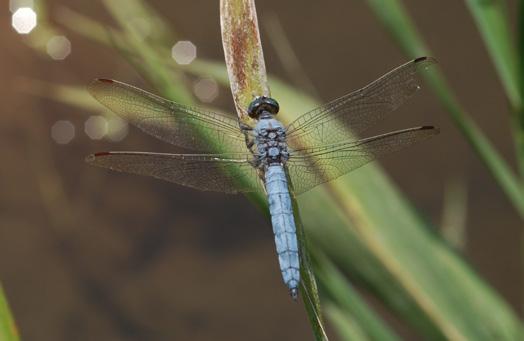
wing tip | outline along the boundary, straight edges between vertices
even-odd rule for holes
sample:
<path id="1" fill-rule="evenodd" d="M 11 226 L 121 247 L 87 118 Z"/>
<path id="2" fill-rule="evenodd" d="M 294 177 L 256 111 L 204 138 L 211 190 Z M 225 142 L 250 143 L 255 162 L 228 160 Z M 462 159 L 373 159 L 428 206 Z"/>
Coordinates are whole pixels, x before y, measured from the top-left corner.
<path id="1" fill-rule="evenodd" d="M 109 155 L 112 153 L 108 152 L 98 152 L 89 155 L 85 157 L 85 162 L 89 163 L 93 163 L 97 158 Z"/>
<path id="2" fill-rule="evenodd" d="M 98 84 L 104 83 L 105 84 L 113 84 L 118 82 L 116 81 L 111 79 L 103 78 L 96 78 L 92 80 L 88 86 L 88 87 L 92 87 Z"/>
<path id="3" fill-rule="evenodd" d="M 93 80 L 88 84 L 87 89 L 93 97 L 97 98 L 96 89 L 98 86 L 106 84 L 104 85 L 107 85 L 117 83 L 115 80 L 103 78 L 97 78 Z"/>
<path id="4" fill-rule="evenodd" d="M 95 87 L 100 85 L 109 84 L 113 84 L 118 82 L 114 80 L 107 78 L 94 78 L 87 86 L 87 90 L 92 93 Z"/>
<path id="5" fill-rule="evenodd" d="M 434 134 L 439 134 L 440 132 L 440 128 L 435 126 L 423 126 L 418 129 L 423 130 L 429 130 L 433 131 Z"/>
<path id="6" fill-rule="evenodd" d="M 425 63 L 423 62 L 427 63 L 427 66 L 434 64 L 437 64 L 438 62 L 436 58 L 429 56 L 420 56 L 422 57 L 415 58 L 412 62 L 416 64 Z"/>

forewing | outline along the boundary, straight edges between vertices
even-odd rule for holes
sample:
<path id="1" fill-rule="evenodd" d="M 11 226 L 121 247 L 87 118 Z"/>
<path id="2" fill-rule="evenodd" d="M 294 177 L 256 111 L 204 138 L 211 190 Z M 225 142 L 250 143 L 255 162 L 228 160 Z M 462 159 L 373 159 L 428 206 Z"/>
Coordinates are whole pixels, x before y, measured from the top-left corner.
<path id="1" fill-rule="evenodd" d="M 226 116 L 178 104 L 127 84 L 112 80 L 102 79 L 97 79 L 88 86 L 88 90 L 96 100 L 127 121 L 149 134 L 174 145 L 195 150 L 218 152 L 228 151 L 233 152 L 247 152 L 244 135 L 240 132 L 237 120 Z M 210 141 L 219 142 L 220 148 L 214 148 Z"/>
<path id="2" fill-rule="evenodd" d="M 351 133 L 361 133 L 388 113 L 396 109 L 408 99 L 420 88 L 418 72 L 437 62 L 434 58 L 426 57 L 421 57 L 400 66 L 381 77 L 365 87 L 321 106 L 303 115 L 290 124 L 287 129 L 288 142 L 292 146 L 298 146 L 305 143 L 328 144 L 345 141 L 351 138 Z"/>
<path id="3" fill-rule="evenodd" d="M 345 142 L 318 147 L 292 151 L 287 166 L 294 192 L 300 194 L 309 190 L 318 185 L 335 179 L 374 160 L 383 155 L 400 150 L 439 133 L 436 127 L 417 127 L 389 133 L 356 141 Z"/>
<path id="4" fill-rule="evenodd" d="M 249 162 L 250 154 L 178 154 L 131 152 L 103 152 L 89 155 L 85 160 L 91 164 L 117 171 L 149 176 L 201 190 L 222 192 L 234 194 L 241 192 L 251 192 L 263 190 L 258 180 L 256 171 Z"/>

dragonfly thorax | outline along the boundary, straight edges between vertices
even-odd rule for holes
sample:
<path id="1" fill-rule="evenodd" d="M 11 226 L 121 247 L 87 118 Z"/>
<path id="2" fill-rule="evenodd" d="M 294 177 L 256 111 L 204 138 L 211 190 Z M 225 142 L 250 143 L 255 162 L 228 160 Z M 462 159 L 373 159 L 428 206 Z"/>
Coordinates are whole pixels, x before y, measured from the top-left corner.
<path id="1" fill-rule="evenodd" d="M 289 157 L 286 140 L 286 132 L 284 127 L 280 121 L 274 119 L 272 115 L 263 115 L 256 125 L 254 130 L 255 138 L 255 143 L 257 147 L 258 157 L 259 164 L 262 166 L 281 165 L 287 161 Z"/>

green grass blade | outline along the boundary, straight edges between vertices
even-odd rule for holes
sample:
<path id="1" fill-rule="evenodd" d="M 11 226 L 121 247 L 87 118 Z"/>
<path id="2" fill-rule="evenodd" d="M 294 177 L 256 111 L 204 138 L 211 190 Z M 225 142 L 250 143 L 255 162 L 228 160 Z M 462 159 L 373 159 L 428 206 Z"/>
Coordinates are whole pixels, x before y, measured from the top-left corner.
<path id="1" fill-rule="evenodd" d="M 365 339 L 389 341 L 396 341 L 400 339 L 368 305 L 365 301 L 328 258 L 320 251 L 315 254 L 315 267 L 322 293 L 328 298 L 326 306 L 331 307 L 331 314 L 335 308 L 336 313 L 335 316 L 329 315 L 337 328 L 340 334 L 347 334 L 352 329 L 358 327 L 360 335 L 365 335 Z"/>
<path id="2" fill-rule="evenodd" d="M 416 29 L 414 24 L 410 19 L 401 1 L 397 0 L 367 0 L 367 3 L 377 17 L 384 26 L 388 32 L 401 47 L 404 52 L 408 54 L 410 58 L 414 58 L 422 56 L 428 55 L 428 50 Z"/>
<path id="3" fill-rule="evenodd" d="M 457 126 L 476 153 L 487 167 L 516 210 L 519 215 L 524 219 L 524 195 L 518 179 L 509 167 L 507 163 L 496 150 L 488 139 L 457 101 L 451 91 L 441 74 L 437 73 L 431 73 L 428 82 L 431 86 L 449 113 Z"/>
<path id="4" fill-rule="evenodd" d="M 521 97 L 519 93 L 517 65 L 517 56 L 509 24 L 509 19 L 507 13 L 506 2 L 499 0 L 488 1 L 480 0 L 467 0 L 466 2 L 479 30 L 504 87 L 507 95 L 513 108 L 520 108 L 521 104 Z"/>
<path id="5" fill-rule="evenodd" d="M 511 105 L 512 123 L 512 130 L 514 138 L 521 178 L 524 177 L 524 110 L 522 101 L 524 94 L 519 84 L 522 84 L 520 76 L 518 52 L 523 55 L 521 51 L 517 51 L 511 31 L 506 2 L 499 0 L 494 1 L 468 0 L 466 3 L 476 23 L 491 58 L 495 66 Z"/>
<path id="6" fill-rule="evenodd" d="M 0 285 L 0 341 L 16 341 L 20 340 L 19 333 L 13 318 L 7 301 L 5 297 L 5 293 Z"/>
<path id="7" fill-rule="evenodd" d="M 297 233 L 297 237 L 299 242 L 300 260 L 301 267 L 300 271 L 301 279 L 301 292 L 303 301 L 315 336 L 317 340 L 328 340 L 324 325 L 320 304 L 318 289 L 310 257 L 310 246 L 309 241 L 306 235 L 303 223 L 301 217 L 298 203 L 293 194 L 292 197 L 292 202 Z"/>
<path id="8" fill-rule="evenodd" d="M 56 18 L 57 22 L 81 36 L 102 44 L 110 46 L 112 44 L 108 33 L 111 29 L 102 25 L 97 21 L 90 18 L 78 12 L 65 7 L 59 7 Z"/>
<path id="9" fill-rule="evenodd" d="M 508 165 L 459 103 L 456 99 L 441 72 L 437 70 L 428 73 L 427 81 L 448 112 L 456 125 L 486 166 L 509 199 L 520 216 L 524 218 L 524 193 L 517 178 Z M 430 54 L 423 41 L 417 32 L 415 27 L 404 8 L 401 1 L 395 0 L 368 0 L 367 3 L 384 26 L 409 57 L 416 57 Z"/>
<path id="10" fill-rule="evenodd" d="M 354 341 L 361 341 L 371 340 L 354 320 L 344 312 L 336 305 L 327 302 L 325 312 L 326 310 L 326 315 L 330 320 L 336 329 L 341 340 Z"/>
<path id="11" fill-rule="evenodd" d="M 516 112 L 516 129 L 514 134 L 517 146 L 518 157 L 521 177 L 521 182 L 524 182 L 524 106 L 521 101 L 524 101 L 524 1 L 520 0 L 518 4 L 518 73 L 519 91 L 521 102 L 521 107 Z"/>
<path id="12" fill-rule="evenodd" d="M 145 63 L 139 63 L 134 66 L 141 68 L 141 73 L 147 78 L 151 78 L 156 87 L 163 90 L 163 95 L 175 101 L 182 103 L 192 102 L 193 98 L 188 89 L 184 86 L 179 85 L 184 83 L 184 78 L 182 73 L 175 70 L 167 70 L 164 62 L 161 62 L 164 58 L 158 55 L 156 49 L 152 48 L 148 48 L 148 42 L 144 40 L 137 28 L 130 19 L 139 16 L 140 13 L 134 12 L 135 7 L 129 5 L 128 1 L 118 0 L 104 0 L 103 3 L 112 15 L 118 22 L 125 31 L 125 36 L 126 42 L 131 49 L 140 60 L 145 61 Z"/>
<path id="13" fill-rule="evenodd" d="M 518 0 L 518 34 L 517 36 L 518 40 L 517 44 L 518 48 L 518 73 L 519 91 L 521 102 L 524 98 L 524 62 L 523 58 L 524 54 L 524 0 Z M 520 122 L 524 122 L 524 111 L 521 111 L 521 115 Z"/>
<path id="14" fill-rule="evenodd" d="M 98 111 L 102 108 L 99 103 L 88 94 L 84 86 L 70 86 L 51 83 L 34 79 L 24 79 L 17 80 L 16 86 L 20 89 L 19 91 L 32 95 L 55 100 L 71 106 L 76 106 L 88 111 Z"/>

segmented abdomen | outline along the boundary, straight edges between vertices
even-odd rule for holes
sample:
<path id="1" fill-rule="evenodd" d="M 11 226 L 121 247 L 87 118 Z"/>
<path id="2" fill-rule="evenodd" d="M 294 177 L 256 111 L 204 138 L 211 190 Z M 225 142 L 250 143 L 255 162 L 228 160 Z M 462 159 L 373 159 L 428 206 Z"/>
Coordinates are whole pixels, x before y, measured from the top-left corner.
<path id="1" fill-rule="evenodd" d="M 290 290 L 292 295 L 296 297 L 297 288 L 300 280 L 299 267 L 299 258 L 295 224 L 293 215 L 291 198 L 288 189 L 286 175 L 283 167 L 279 165 L 273 165 L 268 167 L 265 175 L 266 189 L 268 193 L 269 208 L 270 212 L 278 257 L 281 271 L 284 282 Z"/>

